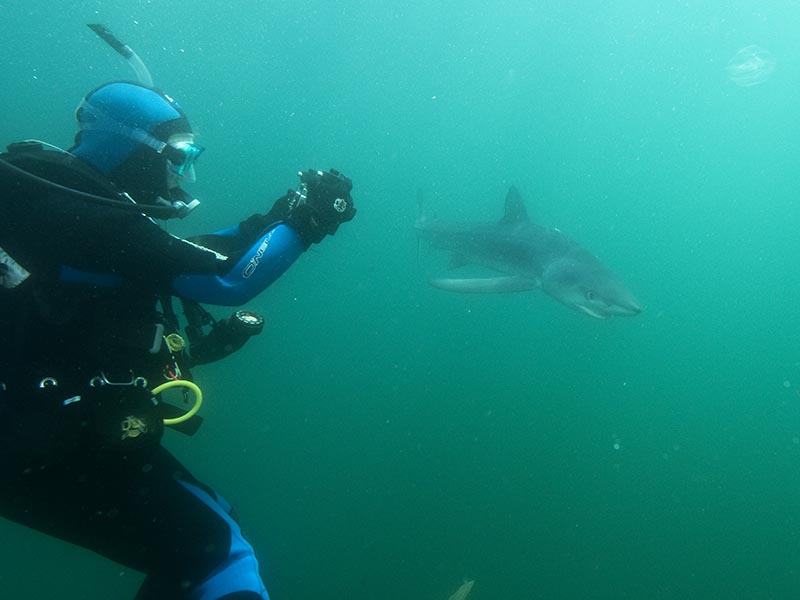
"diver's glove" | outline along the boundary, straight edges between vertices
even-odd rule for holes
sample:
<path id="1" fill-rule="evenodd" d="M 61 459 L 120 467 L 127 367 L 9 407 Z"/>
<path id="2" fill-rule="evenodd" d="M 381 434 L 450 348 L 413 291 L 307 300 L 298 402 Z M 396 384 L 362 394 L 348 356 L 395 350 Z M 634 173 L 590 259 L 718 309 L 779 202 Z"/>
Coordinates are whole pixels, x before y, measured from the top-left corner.
<path id="1" fill-rule="evenodd" d="M 311 170 L 299 173 L 300 184 L 295 192 L 287 197 L 287 215 L 284 221 L 297 232 L 306 246 L 321 242 L 325 236 L 335 234 L 340 224 L 352 220 L 356 213 L 351 195 L 352 181 L 337 171 L 332 169 L 327 172 Z"/>
<path id="2" fill-rule="evenodd" d="M 327 235 L 333 235 L 341 223 L 351 220 L 356 212 L 350 192 L 353 182 L 333 169 L 326 173 L 312 170 L 297 173 L 301 180 L 297 190 L 288 190 L 286 194 L 275 201 L 271 209 L 265 214 L 255 214 L 239 224 L 240 233 L 247 239 L 254 239 L 261 235 L 268 229 L 282 222 L 292 227 L 300 236 L 306 247 L 319 242 Z"/>

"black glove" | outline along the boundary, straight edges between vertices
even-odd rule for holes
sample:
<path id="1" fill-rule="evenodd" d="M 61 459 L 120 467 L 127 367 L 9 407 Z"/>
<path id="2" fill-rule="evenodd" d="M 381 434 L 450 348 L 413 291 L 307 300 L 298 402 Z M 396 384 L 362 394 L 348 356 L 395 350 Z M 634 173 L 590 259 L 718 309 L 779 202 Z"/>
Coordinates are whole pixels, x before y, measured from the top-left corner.
<path id="1" fill-rule="evenodd" d="M 192 365 L 205 364 L 219 360 L 238 350 L 252 337 L 261 333 L 264 325 L 264 319 L 257 313 L 245 310 L 236 311 L 231 317 L 216 321 L 205 309 L 195 302 L 183 300 L 184 313 L 189 321 L 185 328 L 189 342 L 189 349 Z M 211 327 L 208 333 L 203 330 L 207 327 Z"/>
<path id="2" fill-rule="evenodd" d="M 337 171 L 332 169 L 327 172 L 310 170 L 299 173 L 301 182 L 298 190 L 289 199 L 289 209 L 285 222 L 297 231 L 306 246 L 322 241 L 326 235 L 333 235 L 341 223 L 352 220 L 356 212 L 350 192 L 352 188 L 352 181 Z"/>

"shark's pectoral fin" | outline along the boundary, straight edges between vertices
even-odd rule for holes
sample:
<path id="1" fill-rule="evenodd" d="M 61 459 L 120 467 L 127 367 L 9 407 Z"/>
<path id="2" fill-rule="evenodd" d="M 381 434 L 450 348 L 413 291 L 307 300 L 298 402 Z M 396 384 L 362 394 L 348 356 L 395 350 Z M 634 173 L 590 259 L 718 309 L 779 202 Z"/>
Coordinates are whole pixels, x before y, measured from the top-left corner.
<path id="1" fill-rule="evenodd" d="M 483 278 L 439 278 L 430 280 L 430 285 L 443 290 L 461 293 L 509 293 L 536 290 L 540 288 L 540 283 L 534 279 L 515 276 L 507 276 L 505 277 Z"/>

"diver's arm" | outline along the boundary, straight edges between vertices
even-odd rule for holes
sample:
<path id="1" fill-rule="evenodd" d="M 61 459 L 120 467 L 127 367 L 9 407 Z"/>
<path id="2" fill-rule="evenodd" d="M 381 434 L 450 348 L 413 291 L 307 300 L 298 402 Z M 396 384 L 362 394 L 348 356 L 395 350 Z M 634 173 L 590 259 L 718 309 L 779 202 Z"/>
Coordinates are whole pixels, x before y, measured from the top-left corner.
<path id="1" fill-rule="evenodd" d="M 223 242 L 226 247 L 227 262 L 233 263 L 232 267 L 225 266 L 223 275 L 179 275 L 172 280 L 172 293 L 194 301 L 219 305 L 241 305 L 256 296 L 278 278 L 311 244 L 321 242 L 326 236 L 334 234 L 341 223 L 351 220 L 356 212 L 350 192 L 353 182 L 334 169 L 327 172 L 309 170 L 300 174 L 301 184 L 298 191 L 290 191 L 275 202 L 271 210 L 266 215 L 254 215 L 234 228 L 195 240 L 215 250 L 214 245 Z M 235 248 L 242 243 L 245 249 Z M 255 236 L 255 243 L 250 242 Z"/>
<path id="2" fill-rule="evenodd" d="M 278 199 L 267 214 L 255 214 L 235 225 L 212 233 L 188 238 L 189 241 L 223 254 L 231 258 L 236 262 L 251 249 L 253 245 L 270 230 L 285 220 L 288 215 L 288 206 L 289 198 L 295 193 L 290 190 L 287 194 Z"/>
<path id="3" fill-rule="evenodd" d="M 227 259 L 234 264 L 222 274 L 187 274 L 179 275 L 173 279 L 171 287 L 175 295 L 199 302 L 228 306 L 238 306 L 247 302 L 260 293 L 284 273 L 306 248 L 299 234 L 291 227 L 282 223 L 278 223 L 259 236 L 253 244 L 241 256 Z"/>
<path id="4" fill-rule="evenodd" d="M 299 174 L 301 183 L 297 191 L 290 190 L 275 202 L 270 211 L 264 215 L 254 215 L 233 228 L 197 240 L 211 248 L 225 240 L 227 260 L 232 266 L 219 275 L 179 275 L 172 280 L 172 290 L 176 295 L 199 302 L 229 306 L 238 306 L 252 299 L 284 273 L 311 244 L 319 244 L 326 236 L 335 234 L 341 224 L 351 220 L 357 214 L 350 192 L 354 184 L 347 177 L 332 169 L 326 173 L 311 170 Z M 242 241 L 245 251 L 235 247 Z M 248 243 L 255 237 L 255 243 Z"/>

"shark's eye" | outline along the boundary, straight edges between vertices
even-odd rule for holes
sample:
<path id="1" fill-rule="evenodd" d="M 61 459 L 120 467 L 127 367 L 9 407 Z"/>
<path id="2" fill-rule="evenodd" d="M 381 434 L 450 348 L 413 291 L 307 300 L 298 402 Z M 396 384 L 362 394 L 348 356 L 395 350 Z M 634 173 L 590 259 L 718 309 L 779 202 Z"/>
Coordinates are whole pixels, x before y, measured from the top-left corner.
<path id="1" fill-rule="evenodd" d="M 596 295 L 593 290 L 589 289 L 590 290 L 586 290 L 585 295 L 586 299 L 589 301 L 593 301 L 596 299 Z"/>

